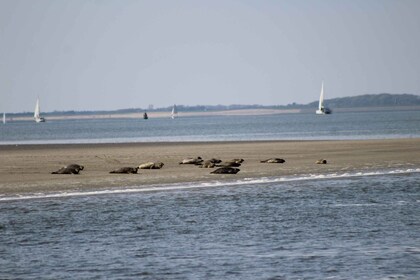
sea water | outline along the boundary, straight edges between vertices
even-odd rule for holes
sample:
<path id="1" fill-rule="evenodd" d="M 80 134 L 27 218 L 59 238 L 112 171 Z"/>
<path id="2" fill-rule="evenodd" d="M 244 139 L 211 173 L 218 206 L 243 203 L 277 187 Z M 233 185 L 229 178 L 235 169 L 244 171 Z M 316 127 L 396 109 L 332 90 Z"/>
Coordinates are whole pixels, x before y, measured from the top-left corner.
<path id="1" fill-rule="evenodd" d="M 0 279 L 266 279 L 420 279 L 420 168 L 413 169 L 373 170 L 369 173 L 311 174 L 294 177 L 252 178 L 231 181 L 108 188 L 104 186 L 99 190 L 39 193 L 0 196 Z M 251 140 L 370 139 L 420 137 L 420 111 L 415 111 L 339 113 L 328 116 L 317 116 L 313 114 L 288 114 L 265 116 L 222 116 L 149 119 L 52 120 L 39 124 L 32 122 L 10 122 L 0 126 L 0 144 L 92 143 Z"/>
<path id="2" fill-rule="evenodd" d="M 291 178 L 285 181 L 238 182 L 230 184 L 196 184 L 186 188 L 179 184 L 159 190 L 77 194 L 70 193 L 52 196 L 44 196 L 4 198 L 0 201 L 0 279 L 258 279 L 419 279 L 420 272 L 420 171 L 411 172 L 363 174 L 307 178 Z"/>
<path id="3" fill-rule="evenodd" d="M 163 142 L 186 141 L 234 141 L 257 140 L 327 140 L 358 139 L 407 138 L 420 137 L 420 110 L 415 111 L 402 111 L 339 113 L 328 115 L 302 114 L 287 114 L 252 116 L 217 116 L 195 117 L 180 117 L 173 120 L 169 118 L 129 119 L 94 119 L 72 120 L 48 120 L 44 123 L 37 123 L 30 121 L 9 122 L 4 125 L 0 125 L 0 144 L 34 144 L 57 143 L 110 143 L 133 142 Z"/>

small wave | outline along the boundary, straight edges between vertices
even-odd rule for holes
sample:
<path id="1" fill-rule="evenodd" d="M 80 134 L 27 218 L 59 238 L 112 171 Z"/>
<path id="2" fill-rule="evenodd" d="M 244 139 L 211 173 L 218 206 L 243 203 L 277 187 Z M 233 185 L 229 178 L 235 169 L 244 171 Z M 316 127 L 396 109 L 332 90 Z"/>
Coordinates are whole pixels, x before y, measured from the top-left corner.
<path id="1" fill-rule="evenodd" d="M 420 172 L 420 168 L 416 168 L 414 169 L 400 169 L 380 171 L 360 172 L 351 173 L 349 172 L 343 173 L 317 174 L 298 175 L 296 176 L 274 177 L 248 178 L 232 181 L 214 181 L 204 182 L 178 183 L 161 185 L 137 186 L 133 186 L 124 188 L 100 189 L 102 190 L 82 191 L 59 192 L 49 193 L 34 193 L 10 196 L 6 196 L 0 197 L 0 201 L 8 201 L 32 199 L 47 198 L 58 198 L 84 196 L 131 193 L 148 192 L 164 191 L 185 190 L 194 189 L 220 187 L 227 186 L 250 185 L 289 182 L 315 180 L 343 179 L 347 178 L 356 177 L 403 174 L 416 173 Z"/>

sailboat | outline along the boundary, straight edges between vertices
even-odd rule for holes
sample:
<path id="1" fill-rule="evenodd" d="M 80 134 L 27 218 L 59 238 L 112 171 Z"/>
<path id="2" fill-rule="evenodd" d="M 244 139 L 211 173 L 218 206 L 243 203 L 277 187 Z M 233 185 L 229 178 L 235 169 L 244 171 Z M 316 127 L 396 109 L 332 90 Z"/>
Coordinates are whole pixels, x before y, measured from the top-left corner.
<path id="1" fill-rule="evenodd" d="M 148 119 L 148 117 L 147 112 L 144 112 L 143 117 L 143 119 Z"/>
<path id="2" fill-rule="evenodd" d="M 320 97 L 319 102 L 319 106 L 317 111 L 316 109 L 316 114 L 331 114 L 331 110 L 328 108 L 324 106 L 324 92 L 323 81 L 322 83 Z"/>
<path id="3" fill-rule="evenodd" d="M 41 117 L 40 116 L 40 111 L 39 98 L 38 96 L 36 103 L 34 114 L 34 118 L 37 123 L 44 122 L 45 122 L 45 118 Z"/>
<path id="4" fill-rule="evenodd" d="M 6 124 L 6 113 L 3 113 L 3 124 Z"/>
<path id="5" fill-rule="evenodd" d="M 178 111 L 176 105 L 174 105 L 172 109 L 171 118 L 174 119 L 178 116 Z"/>

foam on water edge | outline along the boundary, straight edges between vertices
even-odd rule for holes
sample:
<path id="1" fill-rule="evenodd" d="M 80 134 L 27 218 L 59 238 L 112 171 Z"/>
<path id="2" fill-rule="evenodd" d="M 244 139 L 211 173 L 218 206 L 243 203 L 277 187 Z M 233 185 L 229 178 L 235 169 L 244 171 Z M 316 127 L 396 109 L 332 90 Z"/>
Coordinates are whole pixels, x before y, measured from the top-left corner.
<path id="1" fill-rule="evenodd" d="M 83 191 L 36 193 L 31 193 L 20 195 L 10 195 L 0 196 L 0 202 L 7 201 L 48 198 L 55 198 L 70 197 L 99 195 L 116 194 L 145 192 L 168 191 L 207 188 L 243 185 L 263 184 L 289 182 L 313 180 L 342 179 L 356 177 L 390 175 L 416 173 L 420 173 L 420 168 L 413 168 L 411 169 L 404 169 L 382 170 L 364 172 L 316 174 L 308 174 L 295 176 L 275 177 L 248 178 L 231 181 L 217 181 L 180 183 L 142 186 L 133 186 L 121 188 L 114 188 L 97 190 Z"/>

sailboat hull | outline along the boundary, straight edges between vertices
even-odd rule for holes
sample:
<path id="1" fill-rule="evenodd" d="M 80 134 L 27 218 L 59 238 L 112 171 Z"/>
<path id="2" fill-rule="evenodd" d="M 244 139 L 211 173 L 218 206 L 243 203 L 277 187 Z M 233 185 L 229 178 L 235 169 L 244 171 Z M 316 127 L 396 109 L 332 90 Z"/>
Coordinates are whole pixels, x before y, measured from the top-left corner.
<path id="1" fill-rule="evenodd" d="M 332 111 L 328 108 L 323 108 L 325 109 L 317 110 L 316 109 L 316 114 L 323 115 L 327 114 L 331 114 Z"/>

